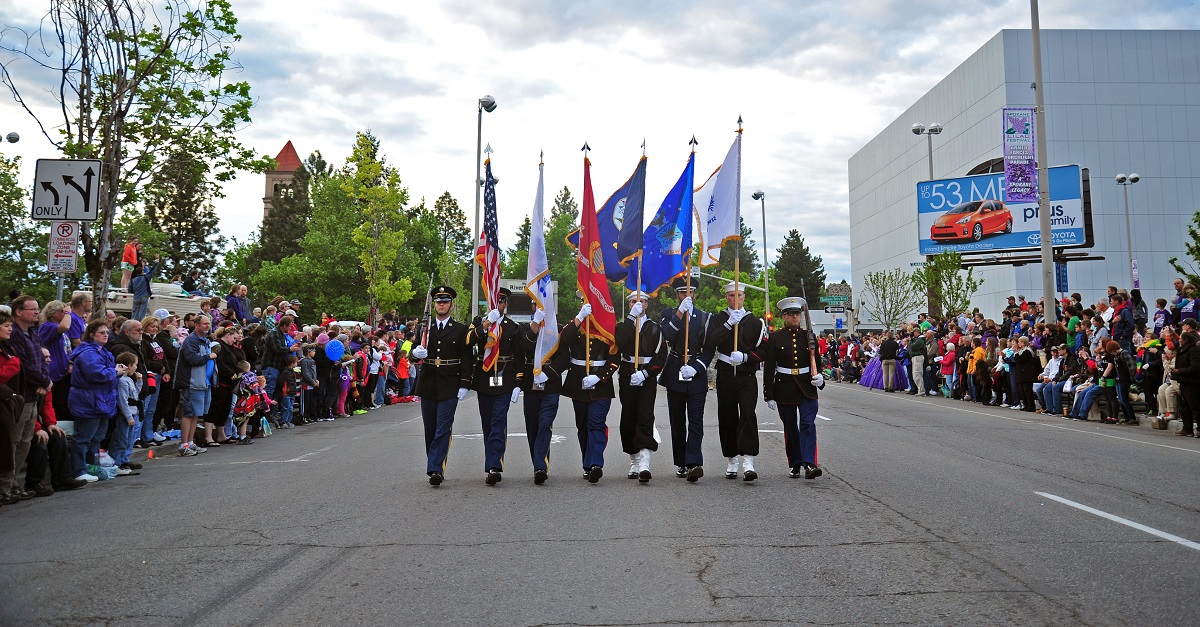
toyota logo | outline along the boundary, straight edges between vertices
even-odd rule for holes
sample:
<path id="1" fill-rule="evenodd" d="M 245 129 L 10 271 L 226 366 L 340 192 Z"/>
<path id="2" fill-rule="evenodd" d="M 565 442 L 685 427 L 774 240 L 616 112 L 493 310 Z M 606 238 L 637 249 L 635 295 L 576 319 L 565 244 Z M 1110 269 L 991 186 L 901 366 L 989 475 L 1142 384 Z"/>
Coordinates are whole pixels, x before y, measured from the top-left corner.
<path id="1" fill-rule="evenodd" d="M 1040 240 L 1040 233 L 1031 233 L 1027 238 L 1027 242 L 1032 245 L 1040 245 L 1041 241 Z"/>

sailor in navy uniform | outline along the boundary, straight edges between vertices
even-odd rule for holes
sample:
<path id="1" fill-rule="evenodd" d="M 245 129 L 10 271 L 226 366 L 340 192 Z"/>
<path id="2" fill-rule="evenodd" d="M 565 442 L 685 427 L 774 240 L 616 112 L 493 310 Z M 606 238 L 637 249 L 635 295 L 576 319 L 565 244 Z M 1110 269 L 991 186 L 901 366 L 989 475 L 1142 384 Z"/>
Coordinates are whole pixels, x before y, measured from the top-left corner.
<path id="1" fill-rule="evenodd" d="M 668 349 L 658 383 L 666 388 L 671 429 L 673 461 L 676 468 L 676 476 L 694 482 L 703 476 L 703 456 L 702 451 L 704 406 L 708 390 L 707 367 L 713 355 L 705 346 L 711 315 L 693 307 L 694 285 L 690 288 L 683 277 L 678 277 L 671 283 L 680 303 L 676 309 L 664 309 L 661 315 L 661 332 Z M 686 335 L 688 363 L 683 362 Z"/>
<path id="2" fill-rule="evenodd" d="M 778 411 L 784 427 L 785 448 L 790 470 L 789 476 L 795 478 L 804 475 L 807 480 L 821 476 L 822 470 L 817 464 L 817 448 L 815 422 L 818 409 L 818 389 L 824 388 L 824 379 L 820 372 L 822 358 L 816 354 L 817 372 L 811 372 L 809 331 L 803 327 L 803 311 L 808 306 L 803 298 L 791 297 L 779 301 L 778 307 L 783 313 L 784 328 L 771 333 L 768 337 L 765 357 L 764 396 L 770 409 Z"/>
<path id="3" fill-rule="evenodd" d="M 662 344 L 660 326 L 645 313 L 649 295 L 641 291 L 633 291 L 628 295 L 629 311 L 627 318 L 616 326 L 615 337 L 620 359 L 619 373 L 621 409 L 620 432 L 623 451 L 630 455 L 631 465 L 628 477 L 646 484 L 651 479 L 650 464 L 651 452 L 659 450 L 654 435 L 654 407 L 657 390 L 655 381 L 661 369 L 665 355 L 659 355 Z"/>
<path id="4" fill-rule="evenodd" d="M 562 375 L 570 358 L 568 349 L 556 350 L 546 356 L 546 362 L 542 364 L 535 363 L 535 352 L 539 334 L 545 322 L 545 311 L 539 307 L 534 313 L 530 325 L 522 326 L 519 348 L 523 356 L 523 370 L 518 375 L 518 384 L 524 393 L 524 413 L 527 437 L 534 470 L 534 483 L 541 486 L 547 480 L 553 423 L 558 411 L 560 396 L 562 389 Z"/>
<path id="5" fill-rule="evenodd" d="M 568 350 L 570 354 L 570 364 L 561 393 L 572 399 L 583 462 L 584 475 L 590 483 L 596 483 L 603 476 L 604 454 L 608 439 L 606 420 L 615 393 L 612 378 L 617 369 L 617 361 L 614 354 L 610 354 L 610 346 L 596 334 L 591 334 L 590 355 L 586 349 L 588 345 L 588 337 L 582 328 L 592 310 L 591 305 L 585 303 L 570 325 L 568 324 L 560 336 L 559 350 Z"/>
<path id="6" fill-rule="evenodd" d="M 421 360 L 416 393 L 421 399 L 421 411 L 424 424 L 427 454 L 427 473 L 431 485 L 438 486 L 444 479 L 446 461 L 451 440 L 454 415 L 458 402 L 464 400 L 470 387 L 474 366 L 473 350 L 467 340 L 468 326 L 449 317 L 457 291 L 448 286 L 437 286 L 430 291 L 435 317 L 428 328 L 427 345 L 414 346 L 412 356 Z"/>
<path id="7" fill-rule="evenodd" d="M 521 353 L 517 348 L 521 328 L 506 313 L 511 292 L 508 288 L 499 288 L 497 307 L 488 312 L 487 317 L 476 317 L 469 330 L 467 342 L 474 348 L 476 365 L 474 369 L 473 386 L 477 393 L 480 417 L 485 450 L 485 481 L 487 485 L 495 485 L 502 480 L 503 460 L 506 447 L 509 405 L 518 402 L 520 389 L 517 385 L 517 374 L 522 370 Z M 498 356 L 493 368 L 486 371 L 484 361 L 489 335 L 494 326 L 498 329 Z"/>
<path id="8" fill-rule="evenodd" d="M 715 354 L 718 431 L 722 452 L 727 461 L 726 478 L 737 479 L 740 465 L 744 481 L 752 481 L 758 478 L 754 459 L 759 453 L 758 420 L 755 412 L 758 401 L 758 371 L 765 352 L 765 326 L 762 321 L 743 307 L 745 294 L 740 283 L 730 282 L 725 287 L 727 309 L 713 314 L 707 339 L 708 346 Z"/>

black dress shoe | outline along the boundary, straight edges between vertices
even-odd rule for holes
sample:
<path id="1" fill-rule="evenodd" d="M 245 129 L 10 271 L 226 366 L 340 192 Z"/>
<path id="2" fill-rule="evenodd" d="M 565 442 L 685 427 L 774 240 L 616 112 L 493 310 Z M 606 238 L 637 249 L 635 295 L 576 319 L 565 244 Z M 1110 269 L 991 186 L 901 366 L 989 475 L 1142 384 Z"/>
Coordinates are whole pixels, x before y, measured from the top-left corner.
<path id="1" fill-rule="evenodd" d="M 43 486 L 39 486 L 33 490 L 35 497 L 46 497 L 50 496 L 54 494 L 54 490 L 51 488 Z"/>
<path id="2" fill-rule="evenodd" d="M 602 467 L 598 465 L 594 465 L 589 468 L 587 479 L 590 483 L 597 483 L 603 475 Z"/>
<path id="3" fill-rule="evenodd" d="M 88 482 L 82 479 L 68 479 L 68 480 L 59 485 L 55 485 L 53 489 L 60 491 L 74 490 L 86 486 Z"/>
<path id="4" fill-rule="evenodd" d="M 546 470 L 536 470 L 534 474 L 534 481 L 536 485 L 541 485 L 545 483 L 547 479 L 548 474 Z"/>
<path id="5" fill-rule="evenodd" d="M 122 465 L 132 470 L 139 470 L 143 467 L 142 464 L 133 462 L 127 462 Z"/>
<path id="6" fill-rule="evenodd" d="M 444 478 L 443 474 L 439 472 L 429 473 L 429 483 L 433 486 L 438 486 L 443 482 Z"/>
<path id="7" fill-rule="evenodd" d="M 800 466 L 796 466 L 798 467 L 791 468 L 788 476 L 791 478 L 797 478 L 801 477 L 804 473 L 804 468 Z"/>
<path id="8" fill-rule="evenodd" d="M 501 473 L 498 471 L 493 469 L 488 471 L 485 481 L 486 485 L 493 486 L 500 482 L 502 479 Z"/>
<path id="9" fill-rule="evenodd" d="M 684 478 L 688 476 L 688 472 L 686 468 L 682 466 L 677 466 L 675 474 L 675 478 Z"/>
<path id="10" fill-rule="evenodd" d="M 703 476 L 704 472 L 702 466 L 697 465 L 689 469 L 687 473 L 687 480 L 690 482 L 695 482 Z"/>
<path id="11" fill-rule="evenodd" d="M 756 471 L 751 470 L 744 473 L 743 481 L 749 482 L 757 479 L 758 475 Z"/>
<path id="12" fill-rule="evenodd" d="M 815 465 L 809 465 L 806 467 L 805 476 L 806 479 L 814 479 L 822 475 L 823 473 L 822 469 L 818 466 L 814 464 Z"/>
<path id="13" fill-rule="evenodd" d="M 651 472 L 648 470 L 643 470 L 639 472 L 638 478 L 640 483 L 647 483 L 651 480 L 652 476 Z"/>

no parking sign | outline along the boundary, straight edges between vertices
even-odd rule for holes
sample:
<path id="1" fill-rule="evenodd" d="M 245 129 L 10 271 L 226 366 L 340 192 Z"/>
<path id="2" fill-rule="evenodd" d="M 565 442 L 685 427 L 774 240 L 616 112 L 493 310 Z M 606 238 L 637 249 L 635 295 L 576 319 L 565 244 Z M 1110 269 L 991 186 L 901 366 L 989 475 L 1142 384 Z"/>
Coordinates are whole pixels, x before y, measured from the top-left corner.
<path id="1" fill-rule="evenodd" d="M 48 260 L 47 271 L 53 273 L 74 273 L 77 268 L 77 263 L 80 227 L 76 222 L 64 221 L 52 221 L 51 224 L 48 251 Z"/>

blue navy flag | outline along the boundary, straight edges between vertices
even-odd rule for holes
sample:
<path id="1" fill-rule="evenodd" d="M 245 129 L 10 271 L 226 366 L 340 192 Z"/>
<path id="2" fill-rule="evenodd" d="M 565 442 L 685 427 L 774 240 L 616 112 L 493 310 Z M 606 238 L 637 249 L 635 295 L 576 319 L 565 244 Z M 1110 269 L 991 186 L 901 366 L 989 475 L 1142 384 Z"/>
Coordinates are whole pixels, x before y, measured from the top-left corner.
<path id="1" fill-rule="evenodd" d="M 637 264 L 631 264 L 626 282 L 627 289 L 640 289 L 653 296 L 663 287 L 685 271 L 685 255 L 690 256 L 693 248 L 693 231 L 694 209 L 693 205 L 694 163 L 694 153 L 692 153 L 680 178 L 667 195 L 643 236 L 643 252 L 640 258 L 643 265 L 641 286 L 637 285 Z"/>
<path id="2" fill-rule="evenodd" d="M 629 259 L 636 256 L 641 247 L 642 227 L 645 199 L 645 182 L 647 158 L 642 156 L 632 176 L 610 196 L 597 213 L 598 226 L 606 278 L 610 281 L 620 281 L 627 277 Z M 577 229 L 568 235 L 567 240 L 572 249 L 578 249 L 579 233 Z"/>

